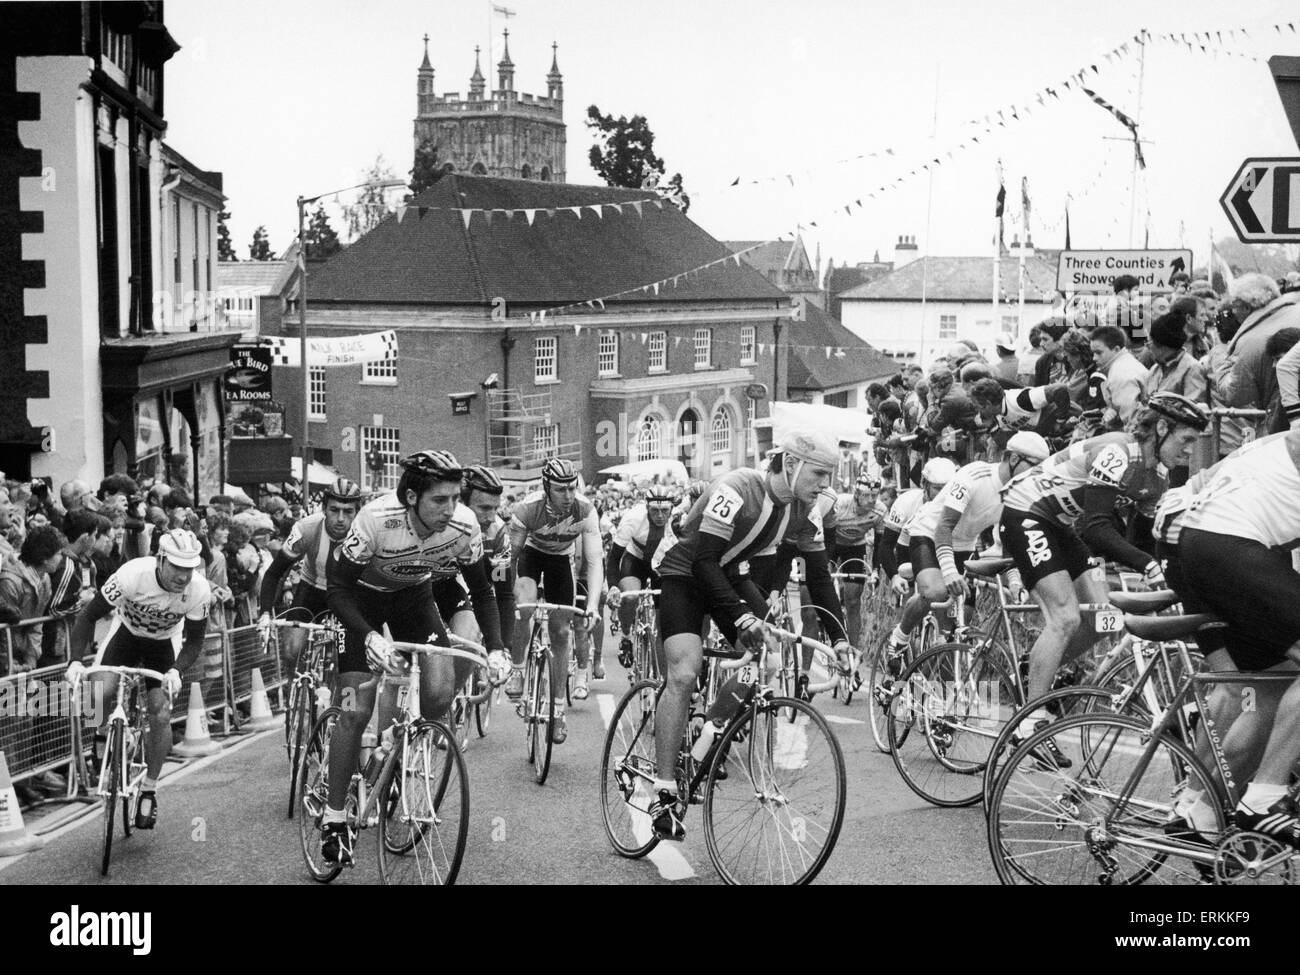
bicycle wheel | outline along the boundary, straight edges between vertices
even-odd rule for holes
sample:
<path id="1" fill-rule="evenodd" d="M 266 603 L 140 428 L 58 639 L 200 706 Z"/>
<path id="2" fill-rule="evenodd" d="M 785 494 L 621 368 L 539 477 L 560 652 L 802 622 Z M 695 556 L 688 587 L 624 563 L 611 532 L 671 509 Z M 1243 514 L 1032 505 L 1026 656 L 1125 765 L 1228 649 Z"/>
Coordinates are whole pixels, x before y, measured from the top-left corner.
<path id="1" fill-rule="evenodd" d="M 462 752 L 468 746 L 470 736 L 471 706 L 468 701 L 469 687 L 465 684 L 461 684 L 457 688 L 451 705 L 447 713 L 447 724 Z"/>
<path id="2" fill-rule="evenodd" d="M 705 837 L 710 859 L 727 884 L 807 884 L 816 877 L 833 851 L 842 825 L 846 796 L 846 775 L 841 748 L 826 719 L 810 703 L 789 699 L 771 698 L 762 700 L 728 727 L 714 747 L 704 793 Z M 718 772 L 726 761 L 728 778 L 719 781 Z M 796 716 L 793 724 L 784 716 L 793 710 Z"/>
<path id="3" fill-rule="evenodd" d="M 102 846 L 101 876 L 107 876 L 110 861 L 114 830 L 114 819 L 121 788 L 120 774 L 123 757 L 123 723 L 114 723 L 108 738 L 108 746 L 105 754 L 103 767 L 106 771 L 106 790 L 103 796 L 103 808 L 104 816 Z"/>
<path id="4" fill-rule="evenodd" d="M 920 656 L 901 673 L 888 727 L 892 758 L 905 783 L 921 798 L 940 807 L 959 807 L 977 803 L 983 795 L 983 772 L 995 739 L 1016 705 L 1015 687 L 999 660 L 968 644 L 952 643 L 935 646 Z"/>
<path id="5" fill-rule="evenodd" d="M 390 885 L 448 885 L 454 883 L 465 851 L 469 820 L 469 788 L 464 758 L 454 733 L 441 723 L 421 720 L 406 734 L 400 759 L 394 762 L 375 787 L 389 799 L 381 804 L 379 823 L 379 865 L 382 881 Z"/>
<path id="6" fill-rule="evenodd" d="M 636 859 L 647 855 L 659 842 L 652 830 L 648 810 L 655 798 L 653 782 L 655 776 L 654 711 L 659 682 L 647 680 L 634 684 L 623 697 L 613 713 L 603 746 L 600 775 L 600 787 L 603 821 L 606 834 L 615 851 L 624 857 Z"/>
<path id="7" fill-rule="evenodd" d="M 332 707 L 324 711 L 312 729 L 303 752 L 298 772 L 297 791 L 300 813 L 298 817 L 300 842 L 305 863 L 311 877 L 318 882 L 327 883 L 336 878 L 342 869 L 342 864 L 332 864 L 324 860 L 321 852 L 320 827 L 328 796 L 329 749 L 331 736 L 341 712 L 340 708 Z M 352 807 L 356 804 L 350 795 L 346 806 Z"/>
<path id="8" fill-rule="evenodd" d="M 799 696 L 800 665 L 798 650 L 793 640 L 780 636 L 781 660 L 778 681 L 779 697 L 796 700 Z M 791 709 L 783 714 L 787 721 L 793 724 L 798 714 L 795 709 Z M 778 621 L 777 625 L 788 630 L 791 622 L 787 619 Z"/>
<path id="9" fill-rule="evenodd" d="M 133 785 L 147 770 L 145 751 L 145 728 L 141 725 L 137 725 L 130 740 L 126 761 L 127 777 L 121 788 L 123 792 L 122 801 L 122 826 L 125 837 L 131 835 L 139 805 L 141 792 L 138 784 Z"/>
<path id="10" fill-rule="evenodd" d="M 498 685 L 489 689 L 483 699 L 474 705 L 476 730 L 480 738 L 486 737 L 490 726 L 493 707 L 500 701 L 503 693 L 502 685 Z"/>
<path id="11" fill-rule="evenodd" d="M 288 818 L 293 819 L 296 803 L 296 795 L 299 768 L 301 764 L 303 748 L 314 724 L 311 719 L 316 703 L 314 688 L 307 686 L 306 680 L 295 680 L 291 685 L 291 701 L 287 712 L 286 731 L 291 769 L 289 788 Z"/>
<path id="12" fill-rule="evenodd" d="M 1215 795 L 1211 775 L 1183 744 L 1172 738 L 1150 739 L 1150 724 L 1126 715 L 1078 715 L 1054 723 L 1029 737 L 1011 756 L 998 778 L 991 800 L 987 837 L 995 868 L 1003 884 L 1130 885 L 1152 881 L 1164 884 L 1196 884 L 1214 877 L 1215 845 L 1225 828 L 1223 810 L 1216 802 L 1214 835 L 1197 834 L 1173 814 L 1173 795 L 1187 786 Z M 1070 768 L 1059 768 L 1044 745 L 1050 737 L 1072 764 Z M 1129 787 L 1149 747 L 1153 753 L 1147 766 Z"/>
<path id="13" fill-rule="evenodd" d="M 544 651 L 538 660 L 532 703 L 530 730 L 530 755 L 537 785 L 544 784 L 549 772 L 552 746 L 551 735 L 554 708 L 551 691 L 549 654 Z"/>
<path id="14" fill-rule="evenodd" d="M 569 659 L 565 690 L 566 706 L 572 706 L 572 693 L 575 682 L 576 674 L 576 660 L 573 646 L 571 644 L 569 654 Z"/>

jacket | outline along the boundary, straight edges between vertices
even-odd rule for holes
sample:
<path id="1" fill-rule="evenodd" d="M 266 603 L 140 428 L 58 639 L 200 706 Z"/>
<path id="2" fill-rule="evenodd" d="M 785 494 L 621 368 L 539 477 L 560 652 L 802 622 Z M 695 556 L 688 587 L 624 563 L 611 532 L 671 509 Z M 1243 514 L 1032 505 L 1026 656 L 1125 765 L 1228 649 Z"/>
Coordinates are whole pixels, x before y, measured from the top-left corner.
<path id="1" fill-rule="evenodd" d="M 1226 390 L 1230 405 L 1235 407 L 1267 409 L 1275 397 L 1278 389 L 1276 372 L 1265 350 L 1268 339 L 1285 327 L 1300 327 L 1300 293 L 1288 293 L 1248 316 L 1228 345 L 1228 354 L 1237 358 Z"/>
<path id="2" fill-rule="evenodd" d="M 1143 381 L 1144 396 L 1148 399 L 1156 392 L 1171 392 L 1180 394 L 1200 404 L 1209 404 L 1209 388 L 1204 368 L 1184 350 L 1169 368 L 1154 361 Z"/>
<path id="3" fill-rule="evenodd" d="M 1121 424 L 1126 424 L 1138 407 L 1147 371 L 1127 349 L 1122 349 L 1104 371 L 1107 379 L 1104 389 L 1104 394 L 1107 405 L 1114 413 Z"/>
<path id="4" fill-rule="evenodd" d="M 15 559 L 7 561 L 0 570 L 0 599 L 16 611 L 21 619 L 34 619 L 42 616 L 50 598 L 50 584 L 48 576 Z M 11 627 L 12 654 L 15 666 L 23 669 L 34 667 L 41 653 L 41 625 Z"/>

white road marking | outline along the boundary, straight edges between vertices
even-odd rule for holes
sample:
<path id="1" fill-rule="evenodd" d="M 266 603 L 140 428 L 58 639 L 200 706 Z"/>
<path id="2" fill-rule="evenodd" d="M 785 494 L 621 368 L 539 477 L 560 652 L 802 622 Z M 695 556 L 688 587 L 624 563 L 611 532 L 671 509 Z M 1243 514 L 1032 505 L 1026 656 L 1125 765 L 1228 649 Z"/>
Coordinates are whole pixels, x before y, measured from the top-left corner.
<path id="1" fill-rule="evenodd" d="M 681 850 L 679 844 L 671 842 L 661 842 L 646 856 L 656 867 L 663 878 L 670 881 L 684 880 L 697 875 Z M 651 836 L 650 818 L 644 813 L 632 808 L 631 815 L 634 834 L 640 843 L 648 841 Z M 596 696 L 604 727 L 608 730 L 612 722 L 617 701 L 613 695 L 599 692 Z M 645 804 L 649 804 L 650 798 L 647 794 Z M 643 786 L 638 783 L 638 794 Z"/>
<path id="2" fill-rule="evenodd" d="M 252 734 L 212 755 L 185 764 L 174 771 L 160 775 L 159 784 L 170 783 L 203 769 L 271 734 L 282 734 L 284 728 L 281 724 Z M 97 821 L 102 814 L 102 800 L 85 805 L 85 812 L 51 831 L 40 835 L 48 843 L 92 821 Z M 0 872 L 40 850 L 36 849 L 15 857 L 0 858 Z"/>
<path id="3" fill-rule="evenodd" d="M 862 725 L 866 723 L 862 720 L 845 717 L 840 715 L 823 712 L 823 716 L 827 722 L 835 724 L 852 725 Z"/>

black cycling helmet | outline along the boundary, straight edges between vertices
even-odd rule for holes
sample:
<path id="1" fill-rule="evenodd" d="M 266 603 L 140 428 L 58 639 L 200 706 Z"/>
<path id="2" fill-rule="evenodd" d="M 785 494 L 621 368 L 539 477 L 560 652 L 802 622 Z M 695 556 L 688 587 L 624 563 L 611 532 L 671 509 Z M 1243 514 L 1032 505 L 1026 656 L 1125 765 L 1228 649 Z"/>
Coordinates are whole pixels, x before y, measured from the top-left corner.
<path id="1" fill-rule="evenodd" d="M 334 500 L 346 503 L 360 504 L 362 497 L 361 489 L 356 483 L 345 477 L 338 477 L 322 494 L 322 501 Z"/>
<path id="2" fill-rule="evenodd" d="M 1191 427 L 1199 432 L 1207 429 L 1210 421 L 1208 413 L 1194 401 L 1183 395 L 1167 391 L 1153 393 L 1145 405 L 1145 409 L 1176 424 Z M 1141 426 L 1141 419 L 1151 420 L 1150 417 L 1140 418 L 1141 409 L 1134 418 Z"/>
<path id="3" fill-rule="evenodd" d="M 856 487 L 864 488 L 871 491 L 879 491 L 881 488 L 881 481 L 877 478 L 872 477 L 864 471 L 857 478 L 855 484 Z"/>
<path id="4" fill-rule="evenodd" d="M 478 490 L 498 498 L 504 493 L 504 485 L 493 469 L 485 465 L 479 464 L 466 468 L 461 494 L 462 501 L 468 503 L 473 491 Z"/>
<path id="5" fill-rule="evenodd" d="M 576 482 L 578 475 L 574 466 L 570 461 L 560 458 L 549 458 L 542 468 L 542 480 L 547 483 L 561 483 L 566 484 Z"/>
<path id="6" fill-rule="evenodd" d="M 432 476 L 441 480 L 458 480 L 462 478 L 464 470 L 454 456 L 449 451 L 433 450 L 418 451 L 401 460 L 400 465 L 405 471 Z"/>

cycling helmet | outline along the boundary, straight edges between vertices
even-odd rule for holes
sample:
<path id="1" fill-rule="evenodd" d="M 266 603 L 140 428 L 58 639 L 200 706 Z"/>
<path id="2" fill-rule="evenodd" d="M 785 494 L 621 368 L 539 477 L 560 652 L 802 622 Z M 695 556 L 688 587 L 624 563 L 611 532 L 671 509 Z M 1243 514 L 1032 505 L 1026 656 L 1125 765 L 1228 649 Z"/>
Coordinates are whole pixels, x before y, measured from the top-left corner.
<path id="1" fill-rule="evenodd" d="M 452 453 L 447 451 L 435 450 L 427 450 L 417 452 L 401 460 L 399 465 L 407 472 L 432 476 L 440 480 L 460 480 L 463 474 L 463 469 Z"/>
<path id="2" fill-rule="evenodd" d="M 673 503 L 675 499 L 673 490 L 666 485 L 652 484 L 647 488 L 645 499 L 647 503 Z"/>
<path id="3" fill-rule="evenodd" d="M 485 465 L 472 465 L 465 470 L 465 485 L 467 493 L 474 490 L 479 490 L 492 495 L 498 496 L 502 494 L 505 486 L 493 469 Z"/>
<path id="4" fill-rule="evenodd" d="M 1146 408 L 1178 425 L 1190 426 L 1198 431 L 1204 431 L 1209 425 L 1209 416 L 1197 403 L 1183 395 L 1163 390 L 1152 395 L 1146 404 Z"/>
<path id="5" fill-rule="evenodd" d="M 838 465 L 840 457 L 838 441 L 823 432 L 809 428 L 796 428 L 787 432 L 780 442 L 780 449 L 786 454 L 802 461 L 822 467 L 833 469 Z"/>
<path id="6" fill-rule="evenodd" d="M 202 564 L 201 546 L 196 536 L 191 531 L 184 529 L 173 529 L 162 535 L 159 540 L 158 554 L 174 565 L 189 568 L 196 568 Z"/>
<path id="7" fill-rule="evenodd" d="M 855 487 L 864 488 L 871 491 L 880 491 L 882 482 L 878 478 L 874 478 L 865 472 L 863 472 L 856 478 Z"/>
<path id="8" fill-rule="evenodd" d="M 324 491 L 322 497 L 323 501 L 334 500 L 342 502 L 360 504 L 362 495 L 360 487 L 350 479 L 343 477 L 339 477 Z"/>
<path id="9" fill-rule="evenodd" d="M 930 459 L 924 466 L 921 473 L 921 478 L 924 482 L 941 486 L 946 485 L 956 472 L 957 468 L 954 462 L 946 458 L 938 457 Z"/>
<path id="10" fill-rule="evenodd" d="M 1006 446 L 1006 450 L 1017 454 L 1036 464 L 1040 463 L 1050 455 L 1051 451 L 1045 439 L 1038 434 L 1031 431 L 1020 431 L 1011 437 Z"/>
<path id="11" fill-rule="evenodd" d="M 550 458 L 545 463 L 542 469 L 542 478 L 545 483 L 561 483 L 566 484 L 576 482 L 578 475 L 574 465 L 568 460 L 560 458 Z"/>

